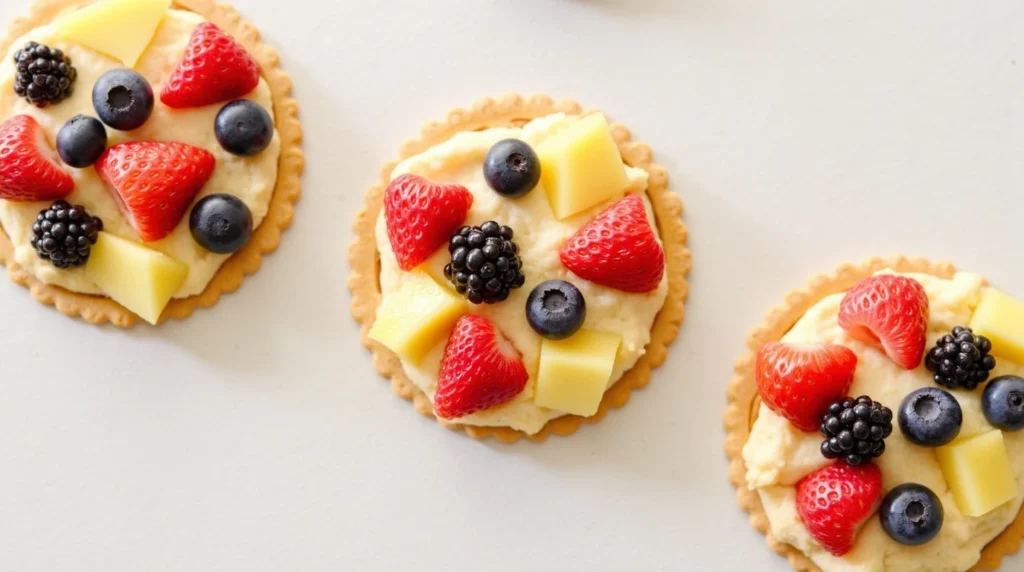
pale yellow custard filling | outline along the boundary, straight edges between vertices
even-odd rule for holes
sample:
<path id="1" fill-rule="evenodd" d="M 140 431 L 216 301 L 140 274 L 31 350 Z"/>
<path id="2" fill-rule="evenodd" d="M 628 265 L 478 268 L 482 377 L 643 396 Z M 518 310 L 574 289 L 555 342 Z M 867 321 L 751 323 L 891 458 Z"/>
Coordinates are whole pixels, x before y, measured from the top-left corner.
<path id="1" fill-rule="evenodd" d="M 897 543 L 884 532 L 877 514 L 872 516 L 860 531 L 852 551 L 841 557 L 832 556 L 814 541 L 798 517 L 795 501 L 795 484 L 806 475 L 831 463 L 820 454 L 821 437 L 818 433 L 804 433 L 762 404 L 743 453 L 749 486 L 759 493 L 774 537 L 801 550 L 824 571 L 961 572 L 970 569 L 979 559 L 981 550 L 1015 519 L 1024 499 L 1020 496 L 979 518 L 965 517 L 959 510 L 936 457 L 934 449 L 914 445 L 904 438 L 894 419 L 894 431 L 886 441 L 886 451 L 876 462 L 883 473 L 883 493 L 902 483 L 917 483 L 927 486 L 939 496 L 944 508 L 944 523 L 936 539 L 915 548 Z M 883 353 L 851 339 L 838 324 L 838 312 L 842 293 L 822 299 L 784 336 L 783 341 L 797 343 L 827 342 L 844 344 L 857 354 L 858 362 L 851 396 L 867 395 L 896 412 L 903 399 L 914 390 L 935 385 L 930 372 L 922 366 L 910 372 L 899 367 Z M 955 327 L 968 325 L 981 297 L 984 284 L 980 276 L 959 272 L 950 280 L 927 275 L 907 274 L 924 285 L 930 304 L 928 347 Z M 982 388 L 974 391 L 952 391 L 964 412 L 960 438 L 983 434 L 993 429 L 983 415 L 980 403 Z M 1004 432 L 1004 440 L 1019 491 L 1024 491 L 1024 432 Z M 1024 366 L 1000 358 L 991 376 L 1024 374 Z"/>

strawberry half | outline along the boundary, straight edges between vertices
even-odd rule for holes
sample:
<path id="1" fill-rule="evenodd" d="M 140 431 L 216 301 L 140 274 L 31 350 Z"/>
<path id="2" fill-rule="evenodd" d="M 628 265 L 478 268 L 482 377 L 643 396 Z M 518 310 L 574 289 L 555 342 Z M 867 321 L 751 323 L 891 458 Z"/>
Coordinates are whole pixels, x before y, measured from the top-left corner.
<path id="1" fill-rule="evenodd" d="M 74 190 L 74 183 L 70 175 L 62 169 L 57 161 L 57 155 L 47 144 L 41 127 L 33 117 L 26 115 L 16 115 L 0 124 L 0 199 L 15 201 L 51 201 L 64 198 Z"/>
<path id="2" fill-rule="evenodd" d="M 845 555 L 853 548 L 859 529 L 874 512 L 877 507 L 882 488 L 882 477 L 880 469 L 874 464 L 851 466 L 841 462 L 821 469 L 799 481 L 797 485 L 796 501 L 797 511 L 804 525 L 813 538 L 826 550 L 837 557 Z"/>
<path id="3" fill-rule="evenodd" d="M 122 212 L 142 239 L 147 242 L 159 240 L 172 232 L 188 210 L 193 200 L 211 176 L 215 167 L 215 157 L 206 150 L 181 143 L 171 142 L 127 142 L 108 149 L 95 164 L 97 172 L 112 190 Z"/>
<path id="4" fill-rule="evenodd" d="M 444 351 L 434 402 L 436 416 L 445 419 L 453 419 L 491 408 L 508 402 L 523 391 L 528 380 L 528 374 L 519 353 L 495 326 L 485 318 L 473 315 L 465 315 L 457 322 Z"/>
<path id="5" fill-rule="evenodd" d="M 451 237 L 462 225 L 473 202 L 473 195 L 462 185 L 438 185 L 418 175 L 406 174 L 393 180 L 386 190 L 384 200 L 384 212 L 389 239 L 401 270 L 411 270 L 425 261 L 438 249 L 449 242 Z"/>
<path id="6" fill-rule="evenodd" d="M 665 254 L 649 221 L 643 201 L 639 195 L 630 195 L 614 203 L 577 231 L 561 249 L 560 256 L 563 265 L 579 277 L 601 285 L 632 293 L 645 293 L 655 290 L 661 282 L 665 268 Z"/>
<path id="7" fill-rule="evenodd" d="M 926 345 L 929 313 L 929 300 L 923 286 L 915 280 L 903 276 L 887 275 L 878 275 L 863 280 L 846 293 L 841 302 L 838 321 L 851 337 L 866 344 L 882 349 L 892 360 L 905 369 L 914 369 L 921 364 Z"/>
<path id="8" fill-rule="evenodd" d="M 774 412 L 790 421 L 795 427 L 808 432 L 818 431 L 822 417 L 832 402 L 843 400 L 852 385 L 858 357 L 848 348 L 837 344 L 816 344 L 806 345 L 772 342 L 762 345 L 756 356 L 755 373 L 756 386 L 763 402 Z"/>
<path id="9" fill-rule="evenodd" d="M 243 46 L 212 23 L 206 22 L 196 27 L 185 50 L 183 59 L 172 73 L 160 94 L 161 101 L 169 107 L 176 108 L 198 107 L 239 98 L 253 91 L 258 85 L 261 75 L 261 67 Z"/>

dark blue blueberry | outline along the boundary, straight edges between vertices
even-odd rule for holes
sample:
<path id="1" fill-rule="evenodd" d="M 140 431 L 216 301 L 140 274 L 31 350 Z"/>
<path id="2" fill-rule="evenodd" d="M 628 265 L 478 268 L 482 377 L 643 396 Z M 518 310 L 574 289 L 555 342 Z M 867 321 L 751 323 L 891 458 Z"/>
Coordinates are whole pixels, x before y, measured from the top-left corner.
<path id="1" fill-rule="evenodd" d="M 230 153 L 241 156 L 250 156 L 258 154 L 267 148 L 273 139 L 274 131 L 273 120 L 267 111 L 257 103 L 247 100 L 236 100 L 225 105 L 216 116 L 215 123 L 215 135 L 221 146 Z"/>
<path id="2" fill-rule="evenodd" d="M 253 231 L 253 219 L 249 208 L 237 197 L 226 194 L 214 194 L 201 199 L 192 209 L 189 220 L 191 233 L 195 241 L 206 250 L 219 254 L 225 254 L 235 252 L 247 243 Z"/>
<path id="3" fill-rule="evenodd" d="M 512 198 L 516 198 L 526 195 L 536 187 L 540 179 L 541 173 L 541 166 L 539 158 L 531 147 L 525 142 L 515 139 L 507 139 L 498 142 L 489 151 L 484 162 L 484 176 L 489 186 L 501 195 Z"/>
<path id="4" fill-rule="evenodd" d="M 107 141 L 107 134 L 105 128 L 101 122 L 95 118 L 83 115 L 75 115 L 59 130 L 56 141 L 58 153 L 63 162 L 72 167 L 83 168 L 93 165 L 106 149 Z"/>
<path id="5" fill-rule="evenodd" d="M 882 527 L 891 538 L 901 544 L 914 546 L 927 543 L 935 537 L 941 529 L 944 517 L 944 510 L 940 499 L 928 488 L 920 484 L 906 483 L 893 488 L 884 498 L 879 511 Z"/>
<path id="6" fill-rule="evenodd" d="M 527 318 L 532 328 L 545 338 L 556 340 L 568 338 L 577 332 L 583 325 L 586 314 L 586 304 L 583 295 L 573 284 L 560 280 L 552 280 L 541 283 L 533 290 L 527 300 L 526 309 Z"/>
<path id="7" fill-rule="evenodd" d="M 154 108 L 154 96 L 151 86 L 143 76 L 131 70 L 125 69 L 115 69 L 103 74 L 94 86 L 92 95 L 93 105 L 100 120 L 115 130 L 128 131 L 141 127 L 149 118 Z"/>
<path id="8" fill-rule="evenodd" d="M 911 442 L 921 446 L 936 447 L 947 444 L 955 439 L 960 432 L 963 420 L 962 409 L 955 397 L 947 391 L 934 387 L 926 387 L 912 392 L 903 400 L 898 413 L 898 423 L 903 434 Z"/>
<path id="9" fill-rule="evenodd" d="M 1004 431 L 1016 431 L 1024 429 L 1024 378 L 1009 375 L 995 378 L 989 382 L 982 395 L 982 411 L 987 420 L 995 427 Z"/>

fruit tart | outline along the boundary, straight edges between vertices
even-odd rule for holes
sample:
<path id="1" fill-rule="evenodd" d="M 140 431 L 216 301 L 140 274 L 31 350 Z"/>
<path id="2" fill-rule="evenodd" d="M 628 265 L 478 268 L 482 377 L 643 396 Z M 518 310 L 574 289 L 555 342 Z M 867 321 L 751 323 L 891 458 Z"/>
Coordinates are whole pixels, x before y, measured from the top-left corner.
<path id="1" fill-rule="evenodd" d="M 492 436 L 505 442 L 574 432 L 583 420 L 596 421 L 610 408 L 625 404 L 632 389 L 648 383 L 651 368 L 661 364 L 682 320 L 689 258 L 680 200 L 668 190 L 666 170 L 652 162 L 650 148 L 632 140 L 628 129 L 569 101 L 556 102 L 545 96 L 508 96 L 450 112 L 445 121 L 426 125 L 420 138 L 404 146 L 399 161 L 383 168 L 381 182 L 367 193 L 365 210 L 355 221 L 356 240 L 350 248 L 352 308 L 379 373 L 391 378 L 395 393 L 412 400 L 421 412 L 477 438 Z"/>
<path id="2" fill-rule="evenodd" d="M 993 287 L 979 275 L 956 271 L 952 265 L 898 257 L 841 266 L 835 273 L 814 278 L 808 289 L 793 292 L 748 339 L 750 354 L 739 361 L 729 392 L 727 451 L 740 505 L 750 513 L 752 525 L 767 536 L 768 544 L 800 571 L 960 571 L 997 568 L 1003 556 L 1018 550 L 1024 535 L 1024 352 L 1024 303 Z"/>
<path id="3" fill-rule="evenodd" d="M 27 17 L 14 21 L 3 44 L 0 82 L 0 258 L 14 281 L 29 288 L 35 299 L 90 322 L 131 326 L 140 318 L 153 325 L 169 317 L 185 318 L 198 306 L 210 306 L 225 292 L 236 290 L 245 275 L 257 271 L 262 255 L 276 249 L 281 231 L 290 224 L 303 164 L 300 127 L 288 77 L 279 69 L 277 55 L 232 8 L 206 0 L 40 0 Z"/>

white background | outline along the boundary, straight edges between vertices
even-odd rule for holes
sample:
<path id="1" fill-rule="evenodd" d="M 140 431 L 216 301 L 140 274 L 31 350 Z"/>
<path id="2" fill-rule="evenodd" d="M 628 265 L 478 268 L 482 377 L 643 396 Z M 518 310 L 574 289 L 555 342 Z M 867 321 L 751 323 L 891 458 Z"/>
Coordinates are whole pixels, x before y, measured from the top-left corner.
<path id="1" fill-rule="evenodd" d="M 1018 2 L 678 0 L 442 0 L 424 1 L 238 0 L 238 6 L 280 49 L 302 106 L 308 162 L 304 197 L 281 248 L 239 292 L 182 323 L 126 331 L 88 326 L 36 304 L 22 288 L 0 281 L 0 569 L 21 571 L 532 570 L 789 570 L 748 525 L 727 482 L 720 421 L 732 362 L 743 350 L 743 338 L 769 308 L 813 273 L 870 255 L 901 252 L 948 258 L 1023 297 L 1021 168 L 1024 6 Z M 510 446 L 476 442 L 421 417 L 374 373 L 348 312 L 346 249 L 362 193 L 420 125 L 480 96 L 540 91 L 601 107 L 653 146 L 686 204 L 695 267 L 683 333 L 651 385 L 625 408 L 567 438 Z M 0 21 L 24 9 L 24 1 L 0 2 Z M 1004 568 L 1024 568 L 1020 557 Z"/>

